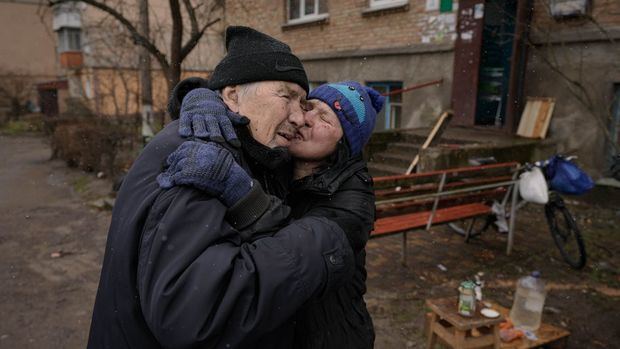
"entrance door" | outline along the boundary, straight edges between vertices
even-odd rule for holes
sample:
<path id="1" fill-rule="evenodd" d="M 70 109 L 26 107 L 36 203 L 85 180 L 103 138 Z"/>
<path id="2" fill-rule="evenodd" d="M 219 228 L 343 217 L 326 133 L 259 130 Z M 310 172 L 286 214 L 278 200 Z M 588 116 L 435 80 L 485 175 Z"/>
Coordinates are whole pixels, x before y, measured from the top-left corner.
<path id="1" fill-rule="evenodd" d="M 461 0 L 459 11 L 458 39 L 455 45 L 455 58 L 452 100 L 456 124 L 472 126 L 491 126 L 513 132 L 517 127 L 522 98 L 522 90 L 526 57 L 524 37 L 530 16 L 529 0 Z"/>
<path id="2" fill-rule="evenodd" d="M 39 89 L 39 100 L 42 113 L 47 116 L 57 116 L 59 112 L 58 100 L 58 96 L 57 89 L 53 89 Z"/>
<path id="3" fill-rule="evenodd" d="M 484 0 L 460 0 L 458 9 L 457 22 L 457 37 L 455 43 L 453 82 L 452 83 L 452 107 L 454 114 L 451 123 L 458 125 L 473 125 L 476 108 L 482 37 L 483 24 L 484 18 Z"/>
<path id="4" fill-rule="evenodd" d="M 609 159 L 607 168 L 604 170 L 607 170 L 613 163 L 612 158 L 613 160 L 614 156 L 620 155 L 620 108 L 620 83 L 616 83 L 614 86 L 614 93 L 612 105 L 612 116 L 610 121 L 609 130 L 609 134 L 611 139 L 611 143 L 608 148 L 608 154 L 607 159 Z"/>

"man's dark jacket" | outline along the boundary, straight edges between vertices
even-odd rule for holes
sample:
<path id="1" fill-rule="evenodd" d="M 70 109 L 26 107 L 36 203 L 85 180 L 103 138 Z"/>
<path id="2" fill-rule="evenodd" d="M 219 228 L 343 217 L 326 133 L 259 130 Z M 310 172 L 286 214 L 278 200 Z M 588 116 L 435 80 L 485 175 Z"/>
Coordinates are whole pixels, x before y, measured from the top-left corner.
<path id="1" fill-rule="evenodd" d="M 254 225 L 233 227 L 229 210 L 218 200 L 198 190 L 183 186 L 161 190 L 155 178 L 164 168 L 166 158 L 185 140 L 178 136 L 178 121 L 173 121 L 151 141 L 132 166 L 119 191 L 112 218 L 89 337 L 88 348 L 283 348 L 290 347 L 294 313 L 307 301 L 322 296 L 338 286 L 352 274 L 353 262 L 352 252 L 343 230 L 333 221 L 320 217 L 304 217 L 273 233 L 251 234 L 260 231 Z M 277 187 L 255 161 L 244 151 L 236 154 L 242 165 L 260 181 L 263 188 Z M 273 199 L 264 216 L 285 216 L 289 213 L 284 207 L 273 204 Z M 246 198 L 244 203 L 251 207 L 256 206 Z M 249 212 L 236 206 L 236 212 Z"/>

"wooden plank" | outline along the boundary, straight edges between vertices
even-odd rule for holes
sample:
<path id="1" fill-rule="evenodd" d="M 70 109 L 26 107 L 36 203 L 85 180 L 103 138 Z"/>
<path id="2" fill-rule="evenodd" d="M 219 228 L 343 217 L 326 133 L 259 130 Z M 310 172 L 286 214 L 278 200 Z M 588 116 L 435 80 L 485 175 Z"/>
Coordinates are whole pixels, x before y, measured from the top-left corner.
<path id="1" fill-rule="evenodd" d="M 486 171 L 493 169 L 515 169 L 519 166 L 519 162 L 505 162 L 507 163 L 502 163 L 478 166 L 472 166 L 457 168 L 446 170 L 431 171 L 423 173 L 416 173 L 399 175 L 383 176 L 373 178 L 374 185 L 381 187 L 382 183 L 385 186 L 394 186 L 398 185 L 397 181 L 406 180 L 415 180 L 427 177 L 440 176 L 444 173 L 448 173 L 449 175 L 454 176 L 461 174 L 465 174 Z"/>
<path id="2" fill-rule="evenodd" d="M 426 305 L 441 318 L 447 321 L 457 329 L 460 330 L 468 330 L 473 328 L 477 328 L 485 326 L 492 326 L 500 323 L 504 321 L 503 316 L 497 318 L 491 319 L 485 317 L 480 314 L 480 309 L 484 308 L 484 305 L 480 302 L 477 303 L 476 308 L 476 314 L 471 317 L 464 317 L 458 314 L 457 310 L 458 304 L 458 296 L 450 297 L 436 299 L 431 299 L 426 301 Z"/>
<path id="3" fill-rule="evenodd" d="M 411 194 L 418 192 L 431 192 L 438 189 L 438 183 L 426 183 L 428 184 L 416 185 L 402 188 L 400 192 L 392 188 L 388 189 L 381 189 L 375 190 L 375 196 L 378 200 L 391 197 L 400 196 L 411 196 Z M 477 186 L 477 185 L 508 181 L 512 179 L 512 175 L 505 175 L 507 176 L 491 177 L 486 177 L 467 179 L 463 179 L 453 182 L 446 183 L 444 188 L 449 189 L 460 187 Z"/>
<path id="4" fill-rule="evenodd" d="M 555 104 L 555 98 L 532 97 L 528 97 L 526 105 L 521 118 L 517 132 L 517 135 L 529 138 L 545 138 L 554 108 Z"/>
<path id="5" fill-rule="evenodd" d="M 547 125 L 547 121 L 549 118 L 548 112 L 551 107 L 551 103 L 547 103 L 541 102 L 540 108 L 538 112 L 538 116 L 534 125 L 532 132 L 533 136 L 536 137 L 544 138 L 544 136 L 540 137 L 545 129 L 545 125 Z"/>
<path id="6" fill-rule="evenodd" d="M 442 209 L 448 207 L 472 203 L 487 203 L 496 200 L 501 200 L 508 190 L 505 186 L 499 188 L 473 193 L 456 194 L 448 197 L 441 198 L 438 208 Z M 433 202 L 433 198 L 429 198 L 420 200 L 414 198 L 413 200 L 396 203 L 381 205 L 376 206 L 377 217 L 380 218 L 387 216 L 401 215 L 407 213 L 417 212 L 430 209 Z"/>
<path id="7" fill-rule="evenodd" d="M 508 343 L 502 342 L 500 348 L 505 349 L 523 349 L 536 348 L 544 345 L 548 345 L 560 342 L 570 336 L 570 332 L 562 328 L 558 327 L 542 322 L 540 327 L 536 333 L 538 340 L 534 341 L 524 338 L 517 339 Z M 507 317 L 509 313 L 509 309 L 501 306 L 494 302 L 491 302 L 493 308 L 499 311 L 502 316 Z"/>
<path id="8" fill-rule="evenodd" d="M 426 211 L 382 218 L 376 220 L 375 224 L 375 228 L 371 234 L 371 238 L 382 235 L 397 233 L 412 229 L 419 228 L 425 226 L 432 212 Z M 434 220 L 435 224 L 445 223 L 453 221 L 491 213 L 491 207 L 480 203 L 469 204 L 451 207 L 437 210 Z"/>

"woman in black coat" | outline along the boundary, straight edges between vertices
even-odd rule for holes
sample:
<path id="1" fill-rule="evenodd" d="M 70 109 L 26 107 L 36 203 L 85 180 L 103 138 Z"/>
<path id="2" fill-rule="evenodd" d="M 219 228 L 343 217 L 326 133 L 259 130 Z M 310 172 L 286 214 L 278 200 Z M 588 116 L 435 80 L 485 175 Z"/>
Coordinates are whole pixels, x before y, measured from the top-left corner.
<path id="1" fill-rule="evenodd" d="M 289 219 L 311 216 L 325 217 L 337 223 L 345 232 L 355 255 L 355 271 L 353 277 L 340 288 L 308 302 L 297 312 L 291 321 L 294 325 L 293 348 L 372 348 L 375 338 L 372 321 L 363 298 L 366 291 L 365 246 L 373 227 L 375 211 L 372 181 L 361 153 L 373 130 L 377 113 L 381 110 L 384 100 L 376 91 L 352 81 L 338 83 L 322 85 L 309 93 L 304 119 L 305 126 L 298 130 L 288 149 L 293 158 L 293 172 L 288 194 L 284 202 L 291 210 Z M 168 177 L 183 175 L 183 167 L 176 166 L 173 170 L 168 169 Z M 177 162 L 182 158 L 196 155 L 176 156 Z M 262 216 L 259 221 L 275 221 Z M 192 185 L 191 181 L 183 180 L 184 185 Z"/>

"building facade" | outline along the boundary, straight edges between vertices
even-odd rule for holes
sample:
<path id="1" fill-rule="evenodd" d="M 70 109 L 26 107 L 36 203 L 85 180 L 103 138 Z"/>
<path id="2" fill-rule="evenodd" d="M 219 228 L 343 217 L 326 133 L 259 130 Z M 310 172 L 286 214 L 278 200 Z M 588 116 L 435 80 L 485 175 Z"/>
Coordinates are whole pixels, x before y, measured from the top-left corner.
<path id="1" fill-rule="evenodd" d="M 511 136 L 516 132 L 527 97 L 552 97 L 556 99 L 556 107 L 547 136 L 559 152 L 579 155 L 581 163 L 596 177 L 604 175 L 610 156 L 618 152 L 618 111 L 617 100 L 620 77 L 620 2 L 613 0 L 358 0 L 308 0 L 256 1 L 226 0 L 226 24 L 251 26 L 287 42 L 302 59 L 312 84 L 349 79 L 361 81 L 383 92 L 397 92 L 389 95 L 388 106 L 378 121 L 376 130 L 423 127 L 431 125 L 443 109 L 452 108 L 456 111 L 452 124 L 477 129 L 494 130 Z M 407 89 L 428 82 L 432 84 L 420 89 Z"/>
<path id="2" fill-rule="evenodd" d="M 56 81 L 59 64 L 56 54 L 56 36 L 52 29 L 52 15 L 38 0 L 17 0 L 9 2 L 0 2 L 0 48 L 0 82 L 2 90 L 0 94 L 0 110 L 4 113 L 11 112 L 11 103 L 23 104 L 28 102 L 36 104 L 38 99 L 36 87 L 37 83 Z M 11 102 L 10 98 L 16 98 L 16 101 Z"/>
<path id="3" fill-rule="evenodd" d="M 140 49 L 135 44 L 128 31 L 107 13 L 82 3 L 65 3 L 53 7 L 53 28 L 58 38 L 58 53 L 62 74 L 68 82 L 69 93 L 72 98 L 80 99 L 94 112 L 99 115 L 126 115 L 141 112 L 141 89 L 139 69 Z M 183 62 L 182 69 L 182 77 L 191 76 L 207 76 L 223 53 L 222 33 L 223 23 L 206 30 L 201 40 Z M 151 0 L 149 6 L 150 39 L 169 59 L 170 35 L 172 24 L 168 2 L 161 0 Z M 165 111 L 168 98 L 168 84 L 167 79 L 157 60 L 151 57 L 151 68 L 153 111 L 158 112 Z M 116 3 L 114 9 L 123 14 L 135 27 L 139 27 L 138 1 Z M 185 28 L 185 34 L 182 39 L 187 40 L 190 29 L 186 18 L 183 24 Z M 199 21 L 206 21 L 205 16 L 198 15 Z M 213 16 L 221 16 L 216 12 Z"/>

